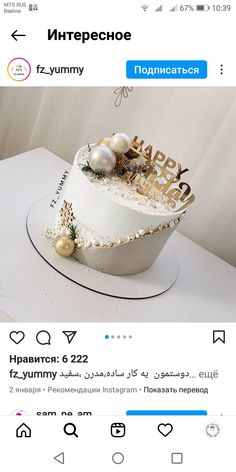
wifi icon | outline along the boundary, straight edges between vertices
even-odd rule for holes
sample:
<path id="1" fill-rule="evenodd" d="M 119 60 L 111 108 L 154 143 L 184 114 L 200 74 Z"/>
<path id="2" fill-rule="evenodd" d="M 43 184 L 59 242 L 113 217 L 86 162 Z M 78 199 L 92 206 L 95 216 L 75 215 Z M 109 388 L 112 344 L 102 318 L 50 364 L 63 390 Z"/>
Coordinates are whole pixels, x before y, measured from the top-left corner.
<path id="1" fill-rule="evenodd" d="M 149 6 L 150 5 L 144 4 L 140 7 L 144 10 L 142 11 L 147 11 L 147 10 Z"/>

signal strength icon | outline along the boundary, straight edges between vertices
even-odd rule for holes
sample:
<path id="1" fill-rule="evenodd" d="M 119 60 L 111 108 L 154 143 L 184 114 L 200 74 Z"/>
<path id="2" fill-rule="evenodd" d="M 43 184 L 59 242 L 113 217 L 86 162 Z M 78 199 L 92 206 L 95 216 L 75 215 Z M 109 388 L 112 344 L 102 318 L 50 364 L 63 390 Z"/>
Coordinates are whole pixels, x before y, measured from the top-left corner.
<path id="1" fill-rule="evenodd" d="M 157 12 L 162 12 L 163 10 L 163 5 L 161 5 L 154 11 Z"/>
<path id="2" fill-rule="evenodd" d="M 178 5 L 174 6 L 174 7 L 170 9 L 170 12 L 174 12 L 178 11 Z"/>
<path id="3" fill-rule="evenodd" d="M 149 5 L 145 4 L 144 4 L 140 7 L 144 10 L 142 11 L 147 11 L 147 10 L 149 7 Z"/>

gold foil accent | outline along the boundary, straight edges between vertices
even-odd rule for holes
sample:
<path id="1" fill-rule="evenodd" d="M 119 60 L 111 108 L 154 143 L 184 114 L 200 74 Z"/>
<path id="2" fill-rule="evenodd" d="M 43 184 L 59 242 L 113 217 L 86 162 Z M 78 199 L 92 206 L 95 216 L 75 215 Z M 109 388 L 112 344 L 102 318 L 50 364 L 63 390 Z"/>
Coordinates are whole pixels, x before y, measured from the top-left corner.
<path id="1" fill-rule="evenodd" d="M 69 229 L 74 220 L 74 216 L 72 208 L 72 203 L 69 203 L 64 200 L 62 205 L 59 211 L 60 218 L 60 222 L 61 226 Z"/>

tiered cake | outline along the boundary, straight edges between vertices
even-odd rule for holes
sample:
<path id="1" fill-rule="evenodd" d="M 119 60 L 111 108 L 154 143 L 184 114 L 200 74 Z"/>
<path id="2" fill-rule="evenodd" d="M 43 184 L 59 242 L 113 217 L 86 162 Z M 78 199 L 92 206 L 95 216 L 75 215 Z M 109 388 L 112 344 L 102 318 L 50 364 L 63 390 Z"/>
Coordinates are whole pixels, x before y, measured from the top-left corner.
<path id="1" fill-rule="evenodd" d="M 72 256 L 79 262 L 99 271 L 115 275 L 125 275 L 134 274 L 147 270 L 160 253 L 163 247 L 183 216 L 187 207 L 195 199 L 188 184 L 180 181 L 182 175 L 189 169 L 182 169 L 180 164 L 159 151 L 153 152 L 151 145 L 145 147 L 143 140 L 139 141 L 136 136 L 131 142 L 128 136 L 118 132 L 110 138 L 105 138 L 97 144 L 83 146 L 76 154 L 73 165 L 57 215 L 55 228 L 46 234 L 54 238 L 54 246 L 57 253 L 63 256 Z"/>

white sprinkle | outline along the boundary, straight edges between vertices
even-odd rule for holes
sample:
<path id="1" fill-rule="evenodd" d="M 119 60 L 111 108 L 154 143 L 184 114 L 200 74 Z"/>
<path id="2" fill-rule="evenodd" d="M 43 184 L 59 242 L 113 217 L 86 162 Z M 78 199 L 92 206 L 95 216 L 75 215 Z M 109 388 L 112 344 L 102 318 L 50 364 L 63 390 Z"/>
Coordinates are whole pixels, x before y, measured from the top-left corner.
<path id="1" fill-rule="evenodd" d="M 135 236 L 136 239 L 140 238 L 140 235 L 137 233 Z"/>

